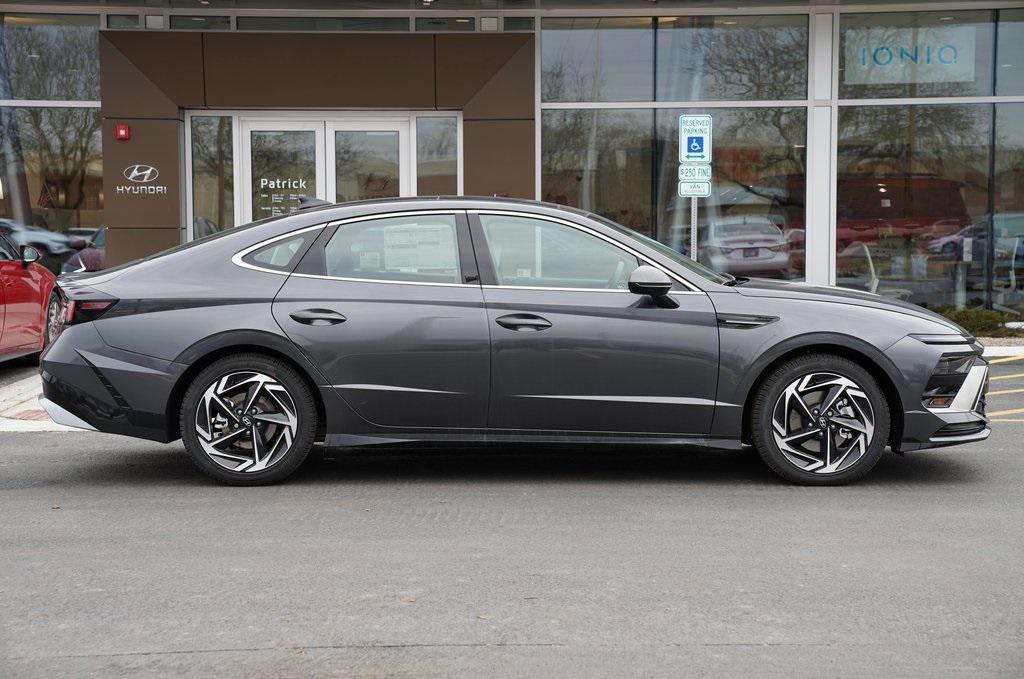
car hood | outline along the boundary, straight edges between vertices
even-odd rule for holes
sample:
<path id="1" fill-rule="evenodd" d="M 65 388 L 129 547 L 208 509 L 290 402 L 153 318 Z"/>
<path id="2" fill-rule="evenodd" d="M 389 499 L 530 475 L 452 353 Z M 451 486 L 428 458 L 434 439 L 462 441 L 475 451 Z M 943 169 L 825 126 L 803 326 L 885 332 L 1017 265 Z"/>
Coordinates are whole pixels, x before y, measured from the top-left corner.
<path id="1" fill-rule="evenodd" d="M 944 317 L 923 307 L 872 293 L 850 289 L 835 287 L 818 286 L 800 283 L 767 279 L 752 279 L 733 288 L 743 296 L 799 299 L 862 306 L 895 312 L 931 321 L 942 326 L 950 332 L 970 336 L 962 327 Z"/>

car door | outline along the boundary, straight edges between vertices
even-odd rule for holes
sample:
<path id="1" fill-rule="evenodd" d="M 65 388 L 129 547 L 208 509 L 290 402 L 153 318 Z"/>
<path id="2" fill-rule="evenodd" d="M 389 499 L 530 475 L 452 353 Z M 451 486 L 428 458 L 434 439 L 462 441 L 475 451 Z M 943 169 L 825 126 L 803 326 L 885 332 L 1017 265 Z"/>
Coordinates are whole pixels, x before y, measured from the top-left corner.
<path id="1" fill-rule="evenodd" d="M 718 327 L 713 307 L 706 294 L 682 285 L 671 296 L 678 308 L 665 308 L 650 298 L 628 292 L 628 276 L 641 262 L 636 253 L 576 223 L 542 216 L 497 212 L 472 212 L 470 216 L 492 338 L 489 427 L 500 429 L 691 435 L 707 434 L 714 412 L 718 365 Z"/>
<path id="2" fill-rule="evenodd" d="M 34 265 L 24 266 L 17 249 L 7 239 L 2 240 L 3 257 L 0 261 L 0 277 L 3 281 L 4 291 L 4 318 L 3 343 L 7 349 L 12 350 L 35 347 L 40 342 L 42 329 L 42 277 Z"/>
<path id="3" fill-rule="evenodd" d="M 291 339 L 321 368 L 339 394 L 365 421 L 388 427 L 485 428 L 486 422 L 489 368 L 488 326 L 464 211 L 423 211 L 359 218 L 328 226 L 280 291 L 273 305 L 274 316 Z"/>

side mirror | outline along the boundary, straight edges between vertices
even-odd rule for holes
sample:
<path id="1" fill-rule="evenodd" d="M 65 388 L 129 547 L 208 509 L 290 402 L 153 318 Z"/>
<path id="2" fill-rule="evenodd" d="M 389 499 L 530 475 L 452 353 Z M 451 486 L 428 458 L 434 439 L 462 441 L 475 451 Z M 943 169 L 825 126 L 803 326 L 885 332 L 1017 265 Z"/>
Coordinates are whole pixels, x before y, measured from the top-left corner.
<path id="1" fill-rule="evenodd" d="M 21 262 L 26 266 L 32 263 L 36 262 L 40 259 L 39 252 L 34 247 L 25 245 L 21 247 Z"/>
<path id="2" fill-rule="evenodd" d="M 673 285 L 673 280 L 663 271 L 650 265 L 643 265 L 633 271 L 628 280 L 628 287 L 631 292 L 638 295 L 647 295 L 657 300 L 667 296 Z"/>

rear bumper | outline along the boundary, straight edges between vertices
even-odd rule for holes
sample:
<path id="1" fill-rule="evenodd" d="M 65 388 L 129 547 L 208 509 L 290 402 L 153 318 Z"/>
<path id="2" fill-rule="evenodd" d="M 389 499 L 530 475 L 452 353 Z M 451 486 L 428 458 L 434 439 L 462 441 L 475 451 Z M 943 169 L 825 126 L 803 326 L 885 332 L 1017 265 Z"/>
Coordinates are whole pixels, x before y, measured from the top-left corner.
<path id="1" fill-rule="evenodd" d="M 174 388 L 186 366 L 114 348 L 105 344 L 91 322 L 66 327 L 48 349 L 40 363 L 43 392 L 41 403 L 55 422 L 69 426 L 166 442 L 173 438 L 167 410 Z"/>
<path id="2" fill-rule="evenodd" d="M 97 431 L 96 428 L 86 422 L 66 409 L 55 403 L 44 396 L 40 396 L 39 401 L 41 405 L 55 423 L 76 428 L 93 431 Z"/>

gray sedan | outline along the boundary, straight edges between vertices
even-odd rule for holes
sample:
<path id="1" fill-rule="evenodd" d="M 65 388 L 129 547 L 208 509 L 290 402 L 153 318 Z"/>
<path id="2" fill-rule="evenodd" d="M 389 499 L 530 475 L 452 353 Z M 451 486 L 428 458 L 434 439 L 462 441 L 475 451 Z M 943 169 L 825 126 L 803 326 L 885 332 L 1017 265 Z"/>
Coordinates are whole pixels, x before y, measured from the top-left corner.
<path id="1" fill-rule="evenodd" d="M 726 449 L 753 445 L 772 470 L 791 482 L 820 485 L 847 483 L 867 474 L 887 448 L 899 453 L 982 440 L 990 434 L 983 407 L 988 368 L 979 343 L 954 323 L 921 308 L 862 292 L 775 281 L 738 279 L 712 271 L 651 240 L 590 213 L 527 201 L 446 198 L 377 201 L 312 208 L 210 236 L 125 267 L 62 277 L 60 287 L 66 305 L 62 331 L 42 358 L 43 404 L 58 423 L 162 441 L 180 439 L 200 470 L 227 484 L 254 485 L 282 480 L 301 464 L 313 446 L 343 447 L 467 441 L 666 445 Z"/>

